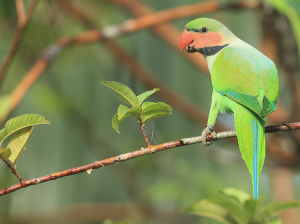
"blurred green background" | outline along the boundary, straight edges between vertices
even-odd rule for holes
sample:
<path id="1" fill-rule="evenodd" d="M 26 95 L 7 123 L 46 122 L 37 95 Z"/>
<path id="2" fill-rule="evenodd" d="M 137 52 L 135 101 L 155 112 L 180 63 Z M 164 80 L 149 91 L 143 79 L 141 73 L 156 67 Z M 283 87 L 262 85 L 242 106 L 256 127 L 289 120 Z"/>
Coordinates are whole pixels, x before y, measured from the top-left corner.
<path id="1" fill-rule="evenodd" d="M 225 187 L 235 187 L 252 194 L 251 179 L 236 144 L 225 140 L 215 142 L 210 148 L 203 148 L 201 144 L 176 148 L 158 153 L 140 157 L 124 162 L 93 170 L 91 174 L 84 173 L 29 187 L 1 197 L 0 202 L 0 223 L 101 223 L 107 219 L 132 223 L 161 224 L 159 223 L 215 224 L 219 222 L 178 212 L 197 200 L 220 195 L 218 191 Z M 18 172 L 25 180 L 68 169 L 139 149 L 146 146 L 138 124 L 133 117 L 126 119 L 120 126 L 120 135 L 111 128 L 111 120 L 121 102 L 114 93 L 101 85 L 99 81 L 117 81 L 129 86 L 137 95 L 149 89 L 129 71 L 98 41 L 82 45 L 68 47 L 52 60 L 48 68 L 29 90 L 17 108 L 6 119 L 28 113 L 42 114 L 51 122 L 51 126 L 36 126 L 18 163 Z M 299 75 L 297 46 L 289 20 L 264 2 L 262 7 L 254 9 L 223 10 L 180 19 L 169 22 L 182 31 L 187 22 L 200 16 L 214 18 L 226 24 L 237 36 L 260 50 L 265 46 L 275 49 L 281 87 L 280 105 L 290 114 L 283 119 L 277 114 L 278 119 L 271 119 L 268 124 L 276 124 L 280 121 L 289 122 L 299 121 L 299 116 L 296 112 L 291 115 L 296 96 L 289 86 L 289 76 L 285 65 L 293 60 L 289 68 L 293 70 L 293 80 L 299 83 Z M 168 45 L 149 29 L 144 29 L 115 39 L 124 49 L 165 84 L 208 113 L 209 109 L 212 89 L 210 78 L 183 57 L 186 52 L 179 53 Z M 87 30 L 84 25 L 61 8 L 59 1 L 51 0 L 38 2 L 24 34 L 23 39 L 1 86 L 0 95 L 10 94 L 48 46 L 53 45 L 61 36 L 75 36 Z M 298 170 L 299 164 L 298 155 L 300 142 L 297 132 L 278 134 L 268 135 L 269 140 L 277 145 L 284 155 L 290 155 L 297 160 L 290 162 L 284 159 L 275 147 L 270 152 L 261 175 L 260 194 L 266 195 L 265 203 L 275 200 L 299 199 L 300 176 Z M 200 135 L 204 127 L 182 113 L 174 107 L 172 117 L 156 119 L 146 125 L 146 130 L 152 145 L 184 138 Z M 120 23 L 133 17 L 126 8 L 107 0 L 73 0 L 69 2 L 86 13 L 99 28 Z M 0 61 L 3 61 L 7 53 L 18 22 L 14 1 L 0 0 Z M 175 0 L 171 1 L 151 0 L 143 0 L 142 3 L 158 11 L 199 2 L 194 0 Z M 0 189 L 16 184 L 17 180 L 11 173 L 4 163 L 0 163 Z M 291 60 L 282 57 L 282 52 L 286 50 L 280 35 L 276 32 L 284 27 L 286 31 L 281 36 L 290 38 L 286 44 L 295 43 L 290 52 Z M 234 130 L 233 117 L 229 115 L 220 115 L 217 121 Z M 290 224 L 299 219 L 297 212 L 285 213 L 288 218 L 294 217 Z M 155 94 L 149 99 L 156 102 L 164 101 Z M 270 46 L 265 43 L 271 43 L 270 36 L 275 38 L 275 44 Z M 297 9 L 299 2 L 290 5 Z M 31 1 L 24 0 L 26 8 Z"/>

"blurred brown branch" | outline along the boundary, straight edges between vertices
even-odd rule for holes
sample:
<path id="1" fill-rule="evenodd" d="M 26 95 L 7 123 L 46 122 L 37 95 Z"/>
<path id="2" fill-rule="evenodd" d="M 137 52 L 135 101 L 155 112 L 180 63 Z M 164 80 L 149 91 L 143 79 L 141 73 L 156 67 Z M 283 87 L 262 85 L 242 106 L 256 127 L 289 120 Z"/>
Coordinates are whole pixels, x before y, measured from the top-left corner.
<path id="1" fill-rule="evenodd" d="M 172 148 L 194 144 L 202 142 L 202 136 L 196 137 L 186 138 L 170 142 L 157 145 L 150 146 L 146 148 L 141 148 L 140 150 L 127 153 L 99 161 L 86 165 L 54 173 L 41 177 L 23 181 L 21 183 L 8 187 L 4 189 L 0 190 L 0 196 L 11 193 L 22 188 L 42 183 L 64 177 L 81 173 L 86 171 L 100 168 L 107 165 L 124 161 L 141 156 L 148 154 L 150 154 Z M 300 122 L 295 123 L 290 123 L 282 125 L 276 125 L 268 126 L 264 129 L 266 133 L 272 133 L 277 132 L 299 130 L 300 128 Z M 216 141 L 220 139 L 224 139 L 229 138 L 236 137 L 236 132 L 234 131 L 218 132 L 215 139 L 212 135 L 208 135 L 206 139 Z"/>
<path id="2" fill-rule="evenodd" d="M 160 88 L 162 91 L 158 93 L 171 104 L 179 109 L 183 113 L 203 125 L 205 125 L 206 121 L 206 115 L 197 107 L 193 105 L 193 103 L 177 94 L 177 93 L 166 86 L 159 81 L 148 71 L 139 63 L 133 59 L 130 55 L 114 42 L 105 39 L 104 43 L 114 55 L 117 58 L 121 61 L 123 65 L 133 72 L 133 74 L 150 88 Z M 51 46 L 46 50 L 42 56 L 29 71 L 24 77 L 19 84 L 14 90 L 11 96 L 11 100 L 10 111 L 11 112 L 17 107 L 24 96 L 29 89 L 39 77 L 42 73 L 48 67 L 50 59 L 52 59 L 64 48 L 68 46 L 85 43 L 90 41 L 99 40 L 93 34 L 88 31 L 78 36 L 71 38 L 61 38 L 56 44 Z M 99 32 L 97 36 L 102 36 Z M 1 122 L 3 122 L 3 118 Z"/>
<path id="3" fill-rule="evenodd" d="M 173 8 L 154 13 L 147 14 L 140 17 L 136 19 L 131 19 L 120 24 L 116 26 L 112 26 L 108 27 L 106 35 L 110 36 L 111 35 L 113 36 L 118 34 L 120 32 L 130 32 L 162 24 L 169 21 L 181 18 L 187 17 L 198 14 L 213 12 L 221 9 L 230 8 L 257 8 L 262 4 L 255 2 L 248 2 L 248 1 L 236 3 L 226 4 L 221 4 L 217 2 L 211 1 L 206 1 L 208 2 L 197 3 Z"/>
<path id="4" fill-rule="evenodd" d="M 9 50 L 1 66 L 0 73 L 0 85 L 2 84 L 3 80 L 11 62 L 18 48 L 23 36 L 23 33 L 33 12 L 35 7 L 38 2 L 38 0 L 32 0 L 28 8 L 27 13 L 25 12 L 23 0 L 15 0 L 16 8 L 18 19 L 18 25 L 16 30 L 11 44 L 9 48 Z"/>
<path id="5" fill-rule="evenodd" d="M 46 50 L 43 55 L 26 75 L 12 93 L 11 100 L 10 112 L 15 109 L 31 86 L 48 66 L 49 64 L 49 60 L 55 56 L 65 47 L 72 45 L 81 44 L 101 40 L 114 56 L 126 67 L 135 74 L 138 79 L 139 79 L 150 88 L 160 88 L 162 91 L 158 93 L 171 104 L 179 109 L 180 111 L 199 123 L 204 126 L 206 125 L 206 115 L 197 107 L 193 105 L 193 103 L 179 95 L 174 91 L 160 82 L 138 62 L 125 51 L 116 43 L 111 40 L 103 39 L 103 34 L 98 30 L 91 30 L 78 35 L 78 36 L 71 38 L 62 37 L 57 43 Z M 79 10 L 74 7 L 66 1 L 63 1 L 64 9 L 84 22 L 89 28 L 93 28 L 94 26 L 89 18 Z M 216 128 L 220 130 L 225 130 L 225 127 L 221 127 L 221 125 L 217 125 Z"/>
<path id="6" fill-rule="evenodd" d="M 18 20 L 18 25 L 19 27 L 23 27 L 25 25 L 26 21 L 26 14 L 24 5 L 24 1 L 22 0 L 15 0 L 16 9 Z"/>
<path id="7" fill-rule="evenodd" d="M 161 91 L 157 93 L 165 100 L 178 109 L 184 114 L 188 117 L 194 120 L 200 124 L 204 126 L 206 125 L 207 117 L 205 113 L 201 109 L 197 107 L 191 102 L 187 99 L 183 97 L 166 85 L 161 82 L 143 66 L 123 49 L 121 46 L 112 40 L 106 38 L 102 39 L 99 39 L 104 45 L 113 55 L 116 58 L 126 67 L 143 83 L 150 88 L 161 88 Z M 83 12 L 66 0 L 59 2 L 63 9 L 84 23 L 87 27 L 91 29 L 95 27 L 91 19 Z M 84 39 L 90 39 L 86 36 L 90 35 L 92 39 L 103 35 L 99 30 L 96 34 L 92 31 L 88 31 L 87 35 L 83 34 Z M 217 123 L 216 128 L 220 130 L 226 130 L 226 128 Z"/>
<path id="8" fill-rule="evenodd" d="M 179 52 L 182 50 L 178 46 L 178 42 L 180 35 L 181 31 L 173 25 L 169 23 L 168 24 L 169 20 L 164 20 L 159 23 L 156 23 L 155 19 L 155 15 L 159 15 L 165 19 L 168 15 L 172 18 L 181 18 L 178 16 L 188 16 L 217 11 L 221 9 L 240 8 L 251 9 L 260 7 L 261 4 L 257 2 L 249 3 L 250 2 L 227 3 L 222 4 L 214 1 L 203 2 L 179 7 L 164 11 L 166 13 L 165 15 L 161 12 L 155 13 L 155 11 L 148 6 L 144 5 L 142 1 L 136 0 L 109 0 L 120 6 L 125 7 L 135 16 L 139 17 L 139 19 L 135 21 L 139 21 L 147 20 L 147 22 L 151 21 L 157 25 L 150 27 L 154 33 L 161 38 L 168 44 Z M 208 69 L 206 61 L 202 55 L 198 54 L 191 54 L 186 53 L 180 54 L 189 60 L 193 65 L 202 70 L 208 74 Z"/>
<path id="9" fill-rule="evenodd" d="M 163 85 L 156 79 L 118 45 L 107 38 L 126 32 L 131 32 L 159 24 L 156 18 L 157 14 L 161 17 L 162 21 L 168 21 L 172 19 L 193 15 L 193 13 L 210 12 L 208 11 L 229 7 L 244 7 L 255 8 L 259 6 L 259 4 L 238 3 L 234 4 L 225 4 L 221 5 L 214 2 L 208 2 L 206 3 L 199 3 L 187 6 L 183 6 L 141 17 L 135 20 L 129 20 L 119 25 L 111 26 L 107 27 L 102 30 L 97 29 L 84 32 L 73 38 L 62 37 L 57 43 L 47 50 L 46 50 L 44 54 L 24 77 L 20 83 L 12 93 L 11 100 L 10 112 L 14 110 L 30 87 L 47 67 L 50 59 L 54 57 L 61 49 L 67 46 L 92 42 L 105 39 L 104 43 L 114 55 L 117 58 L 143 82 L 150 88 L 161 88 L 163 93 L 159 93 L 172 104 L 193 119 L 205 126 L 206 122 L 206 115 L 186 99 L 184 99 L 174 92 Z M 65 0 L 57 2 L 62 6 L 62 8 L 77 18 L 84 22 L 84 24 L 90 28 L 95 28 L 95 27 L 90 18 L 84 13 Z M 197 8 L 188 13 L 183 10 Z M 218 126 L 215 127 L 220 130 L 225 130 L 225 128 Z M 57 53 L 53 54 L 53 49 L 57 49 Z M 136 24 L 133 26 L 128 26 L 128 24 Z M 117 29 L 120 29 L 116 32 L 113 32 Z"/>
<path id="10" fill-rule="evenodd" d="M 28 72 L 23 78 L 17 87 L 16 87 L 11 95 L 11 99 L 10 108 L 9 112 L 11 112 L 17 107 L 24 96 L 32 85 L 39 77 L 46 68 L 48 64 L 48 62 L 46 59 L 42 58 L 35 63 L 35 64 Z"/>

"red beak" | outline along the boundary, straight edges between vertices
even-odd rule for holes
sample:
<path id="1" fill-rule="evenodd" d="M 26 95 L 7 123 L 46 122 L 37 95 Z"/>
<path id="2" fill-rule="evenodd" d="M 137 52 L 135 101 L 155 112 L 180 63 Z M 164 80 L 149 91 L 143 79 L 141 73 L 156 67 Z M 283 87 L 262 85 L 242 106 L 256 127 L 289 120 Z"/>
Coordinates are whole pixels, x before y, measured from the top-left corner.
<path id="1" fill-rule="evenodd" d="M 186 46 L 193 42 L 194 39 L 192 34 L 188 32 L 185 30 L 184 30 L 181 35 L 180 40 L 180 46 L 182 50 L 184 50 Z"/>

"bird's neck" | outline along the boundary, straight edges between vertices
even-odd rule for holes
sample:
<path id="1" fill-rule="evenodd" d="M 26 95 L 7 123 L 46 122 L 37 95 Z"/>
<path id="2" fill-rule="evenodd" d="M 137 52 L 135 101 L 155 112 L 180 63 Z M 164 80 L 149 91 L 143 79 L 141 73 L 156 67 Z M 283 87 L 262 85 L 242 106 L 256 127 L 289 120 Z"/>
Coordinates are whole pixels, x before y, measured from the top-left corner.
<path id="1" fill-rule="evenodd" d="M 219 46 L 209 47 L 210 48 L 208 52 L 208 49 L 203 49 L 207 51 L 207 53 L 201 53 L 199 50 L 198 52 L 202 54 L 205 58 L 207 62 L 210 74 L 211 74 L 214 63 L 214 62 L 217 57 L 227 46 L 236 45 L 239 41 L 238 37 L 237 39 L 236 37 L 234 40 L 229 42 L 229 43 Z"/>
<path id="2" fill-rule="evenodd" d="M 205 54 L 207 55 L 203 54 L 203 55 L 205 58 L 207 62 L 210 74 L 211 74 L 213 65 L 216 58 L 223 49 L 227 46 L 229 45 L 227 44 L 228 45 L 219 46 L 221 47 L 217 46 L 220 48 L 216 48 L 219 50 L 217 51 L 213 54 Z"/>

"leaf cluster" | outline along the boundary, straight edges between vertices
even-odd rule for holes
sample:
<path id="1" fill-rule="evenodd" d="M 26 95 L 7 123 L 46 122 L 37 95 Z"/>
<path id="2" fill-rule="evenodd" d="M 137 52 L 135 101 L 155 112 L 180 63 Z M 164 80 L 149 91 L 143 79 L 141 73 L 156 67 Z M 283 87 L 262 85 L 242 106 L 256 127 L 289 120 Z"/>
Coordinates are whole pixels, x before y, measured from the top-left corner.
<path id="1" fill-rule="evenodd" d="M 5 163 L 11 162 L 16 170 L 16 164 L 19 157 L 22 152 L 25 148 L 25 146 L 33 130 L 34 125 L 43 124 L 50 124 L 50 122 L 44 117 L 40 115 L 34 114 L 26 114 L 11 119 L 7 121 L 4 128 L 0 132 L 0 157 Z M 10 139 L 6 147 L 6 149 L 2 148 L 2 144 L 5 139 L 11 135 Z"/>
<path id="2" fill-rule="evenodd" d="M 116 92 L 118 97 L 126 106 L 122 104 L 119 106 L 117 114 L 115 114 L 112 120 L 112 126 L 114 130 L 120 133 L 119 128 L 121 122 L 126 118 L 131 116 L 136 117 L 140 125 L 144 126 L 147 122 L 155 118 L 166 117 L 170 116 L 172 112 L 172 108 L 168 104 L 161 102 L 157 102 L 157 103 L 145 101 L 148 97 L 156 92 L 161 90 L 157 88 L 152 89 L 154 90 L 147 91 L 137 96 L 133 92 L 130 88 L 120 83 L 111 81 L 104 81 L 100 83 Z"/>
<path id="3" fill-rule="evenodd" d="M 226 196 L 226 198 L 222 197 L 217 198 L 205 199 L 199 201 L 191 205 L 187 208 L 182 211 L 183 212 L 211 218 L 222 222 L 228 224 L 282 224 L 281 220 L 269 221 L 269 219 L 281 213 L 286 210 L 300 207 L 300 201 L 280 201 L 272 202 L 259 209 L 263 197 L 256 200 L 242 190 L 231 188 L 226 188 L 221 190 L 221 193 Z"/>

